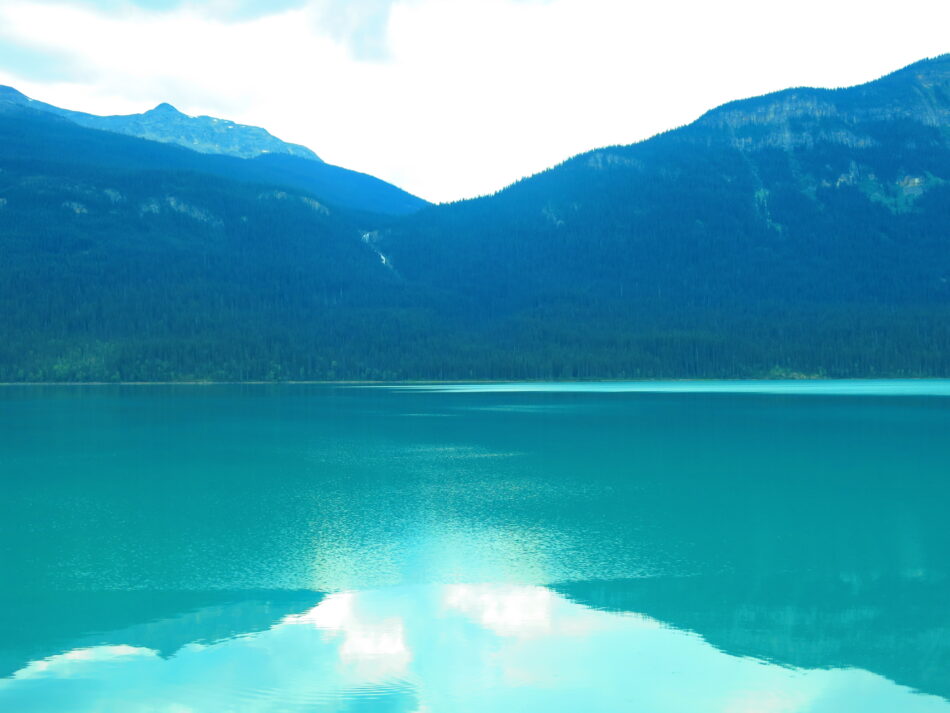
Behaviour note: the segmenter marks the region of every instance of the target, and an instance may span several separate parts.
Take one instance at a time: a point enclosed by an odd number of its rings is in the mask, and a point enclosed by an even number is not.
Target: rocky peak
[[[162,102],[154,108],[146,113],[149,114],[163,114],[173,116],[180,116],[184,117],[185,115],[174,107],[174,106],[166,102]]]
[[[7,108],[18,105],[28,106],[33,110],[55,115],[85,127],[119,133],[159,142],[176,144],[201,153],[228,155],[241,158],[253,158],[268,154],[283,154],[314,161],[323,162],[316,154],[306,147],[282,141],[260,127],[240,125],[228,120],[205,116],[191,117],[165,101],[152,109],[139,114],[102,116],[68,110],[31,99],[11,87],[0,86],[0,106]]]

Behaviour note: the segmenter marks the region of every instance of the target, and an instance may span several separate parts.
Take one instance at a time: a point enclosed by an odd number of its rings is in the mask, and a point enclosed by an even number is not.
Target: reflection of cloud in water
[[[250,713],[327,710],[465,712],[518,710],[551,712],[642,710],[654,713],[838,713],[842,711],[922,713],[950,712],[950,702],[917,693],[859,669],[808,670],[785,667],[725,654],[691,633],[671,629],[648,617],[604,612],[581,606],[544,587],[501,585],[448,585],[343,593],[330,596],[305,614],[289,616],[267,631],[212,644],[187,646],[166,660],[151,651],[125,646],[92,647],[34,662],[0,684],[0,709],[28,713],[208,712],[234,710]]]
[[[69,678],[82,676],[88,669],[90,664],[99,663],[113,663],[120,662],[128,657],[158,658],[158,652],[151,649],[125,645],[113,645],[78,649],[30,663],[22,669],[14,673],[13,679],[34,679],[46,677]]]
[[[375,618],[372,611],[360,611],[358,594],[347,592],[332,595],[307,613],[288,617],[284,620],[283,625],[309,625],[324,632],[327,641],[339,639],[340,666],[348,669],[346,678],[357,682],[399,680],[405,676],[411,659],[411,654],[405,641],[404,620],[399,616]]]
[[[446,610],[456,610],[477,621],[486,629],[502,636],[535,636],[547,634],[551,631],[553,601],[555,596],[551,591],[543,587],[492,585],[459,585],[446,586],[443,600]]]

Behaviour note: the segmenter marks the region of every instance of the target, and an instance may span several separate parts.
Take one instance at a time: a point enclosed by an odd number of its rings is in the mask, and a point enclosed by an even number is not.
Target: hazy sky
[[[428,199],[442,201],[490,192],[579,152],[604,145],[630,143],[690,121],[718,103],[792,86],[841,86],[867,81],[919,59],[950,51],[950,0],[800,0],[794,3],[764,0],[338,0],[211,0],[205,3],[170,0],[0,0],[0,81],[46,102],[99,114],[140,112],[166,100],[188,114],[209,114],[265,127],[280,138],[307,145],[329,162],[377,175]]]

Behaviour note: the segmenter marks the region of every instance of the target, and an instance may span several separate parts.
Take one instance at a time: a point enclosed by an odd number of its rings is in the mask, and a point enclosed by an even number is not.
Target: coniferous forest
[[[199,154],[187,149],[88,128],[16,102],[0,103],[0,381],[658,378],[950,376],[950,55],[924,61],[864,86],[835,90],[794,89],[718,107],[691,124],[638,144],[593,150],[487,197],[434,207],[368,176],[290,156],[243,159]]]

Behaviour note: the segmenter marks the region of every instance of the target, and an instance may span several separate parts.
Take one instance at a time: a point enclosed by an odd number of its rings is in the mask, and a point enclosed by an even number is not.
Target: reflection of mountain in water
[[[0,710],[27,713],[128,713],[130,705],[141,711],[308,713],[319,711],[378,713],[484,713],[488,712],[553,713],[644,711],[651,713],[735,713],[739,711],[902,713],[948,713],[950,702],[935,696],[922,695],[861,668],[813,670],[788,667],[724,653],[696,634],[664,625],[651,617],[601,611],[577,603],[545,587],[486,583],[413,586],[334,593],[299,615],[285,617],[267,630],[201,645],[184,645],[169,657],[140,646],[88,646],[32,662],[0,682]],[[180,618],[182,625],[193,625],[203,617],[203,613]],[[117,635],[122,641],[139,636],[128,630]]]
[[[946,604],[946,581],[929,579],[881,578],[824,580],[778,575],[744,581],[739,578],[714,576],[581,582],[557,585],[551,588],[582,605],[602,610],[645,614],[679,629],[694,631],[727,654],[752,657],[801,668],[861,668],[884,676],[897,683],[950,699],[950,612]]]
[[[323,595],[312,591],[169,592],[118,591],[114,592],[72,592],[46,593],[28,598],[0,598],[3,615],[0,620],[0,677],[9,676],[28,662],[79,648],[106,645],[125,645],[151,649],[166,657],[192,642],[207,643],[268,629],[286,616],[303,612],[313,607],[323,599]]]

